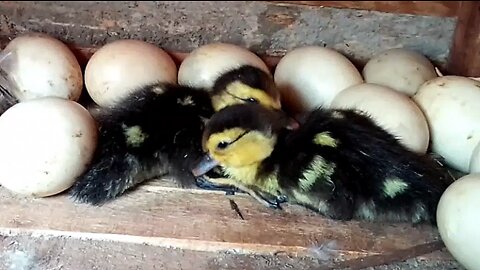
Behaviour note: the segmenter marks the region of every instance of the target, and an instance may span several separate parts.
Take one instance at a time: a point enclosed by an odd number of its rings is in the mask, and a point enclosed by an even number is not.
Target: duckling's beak
[[[218,165],[218,162],[211,157],[210,155],[206,154],[199,162],[196,167],[192,170],[193,175],[196,177],[201,176],[205,174],[211,170]]]

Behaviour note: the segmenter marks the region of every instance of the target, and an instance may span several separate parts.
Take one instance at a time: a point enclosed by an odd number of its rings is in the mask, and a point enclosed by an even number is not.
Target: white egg
[[[171,57],[162,49],[152,44],[138,40],[118,40],[105,45],[93,54],[87,64],[85,72],[85,82],[88,93],[97,104],[101,106],[109,106],[114,104],[129,94],[134,92],[145,85],[157,82],[177,83],[177,66]]]
[[[413,98],[424,113],[429,123],[432,151],[442,156],[447,164],[451,167],[465,173],[469,172],[469,164],[474,149],[480,141],[480,82],[465,77],[455,76],[442,76],[428,81],[421,86],[416,94]]]
[[[480,269],[480,232],[479,228],[480,220],[480,174],[469,174],[459,179],[449,186],[440,199],[437,210],[437,222],[440,235],[447,249],[458,262],[468,269]]]
[[[17,37],[8,43],[8,44],[2,52],[2,60],[0,64],[1,68],[8,74],[10,92],[21,101],[29,100],[42,97],[57,97],[77,101],[81,94],[83,87],[83,80],[81,67],[72,51],[62,42],[48,35],[40,33],[29,33]]]
[[[472,173],[480,173],[480,142],[475,148],[471,157],[469,168],[469,172]]]
[[[191,52],[181,63],[178,74],[178,84],[205,88],[208,90],[212,87],[215,80],[223,73],[229,70],[245,65],[250,65],[258,68],[270,74],[270,70],[260,57],[246,49],[236,45],[224,43],[212,43],[198,48]]]
[[[361,75],[354,65],[344,56],[335,50],[327,48],[315,46],[307,46],[292,50],[285,55],[279,62],[275,70],[274,79],[282,94],[282,99],[286,108],[294,113],[298,113],[310,110],[319,106],[328,107],[339,92],[351,86],[359,84],[363,82]]]
[[[390,88],[374,84],[365,83],[347,88],[338,94],[333,101],[331,107],[334,108],[341,108],[356,109],[365,112],[373,118],[377,123],[399,139],[402,144],[411,150],[420,153],[426,153],[429,143],[429,128],[425,117],[420,109],[409,97]]]
[[[40,197],[55,195],[69,188],[80,174],[85,171],[93,155],[97,141],[97,130],[95,122],[87,110],[76,102],[58,98],[47,97],[18,103],[7,110],[0,118],[0,175],[0,184],[7,189],[18,194]]]
[[[438,76],[437,75],[435,68],[427,58],[421,54],[412,50],[400,48],[386,50],[380,53],[371,58],[364,67],[362,74],[366,83],[374,83],[388,87],[405,94],[409,96],[413,96],[421,85],[425,82]]]

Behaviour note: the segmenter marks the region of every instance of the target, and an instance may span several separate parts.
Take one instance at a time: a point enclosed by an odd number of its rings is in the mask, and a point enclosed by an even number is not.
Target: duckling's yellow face
[[[204,143],[204,146],[210,157],[216,161],[221,165],[225,167],[232,167],[236,168],[248,166],[258,163],[270,156],[274,148],[276,141],[276,136],[272,134],[268,134],[255,130],[246,130],[238,127],[236,128],[227,129],[221,132],[211,134]]]
[[[240,81],[234,81],[228,84],[224,89],[217,94],[212,97],[212,104],[215,111],[218,111],[224,108],[235,104],[250,103],[257,103],[267,108],[277,109],[281,109],[280,95],[270,96],[266,91],[259,89],[254,88]]]

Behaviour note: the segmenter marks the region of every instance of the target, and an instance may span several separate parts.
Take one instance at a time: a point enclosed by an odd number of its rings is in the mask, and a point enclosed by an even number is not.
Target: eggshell
[[[178,78],[178,84],[206,88],[207,91],[212,87],[215,80],[223,73],[232,69],[245,65],[250,65],[258,68],[270,74],[270,70],[260,57],[245,48],[236,45],[225,43],[212,43],[200,47],[191,52],[182,62],[179,69]]]
[[[480,142],[475,148],[471,157],[469,168],[470,173],[480,173]]]
[[[75,56],[69,48],[59,40],[45,34],[39,33],[29,33],[17,37],[8,43],[8,44],[2,52],[0,67],[8,74],[9,87],[8,91],[21,101],[29,100],[42,97],[57,97],[77,101],[81,95],[83,84],[82,70]]]
[[[429,142],[429,128],[425,117],[420,109],[409,97],[390,88],[374,84],[364,83],[365,84],[356,85],[348,88],[339,93],[332,102],[332,108],[341,108],[356,109],[365,112],[376,121],[375,122],[400,139],[400,142],[410,150],[420,153],[426,153]]]
[[[0,117],[0,168],[0,184],[7,189],[18,194],[39,197],[44,197],[57,194],[69,188],[75,180],[87,167],[93,155],[97,141],[97,129],[93,119],[85,108],[73,101],[56,98],[47,97],[15,104]]]
[[[177,68],[175,63],[171,57],[162,49],[152,44],[138,40],[118,40],[105,45],[93,54],[86,67],[85,74],[85,82],[87,90],[92,99],[99,105],[104,107],[113,105],[121,99],[145,85],[157,82],[177,83]]]
[[[480,269],[480,232],[479,228],[480,220],[480,174],[469,174],[459,179],[448,187],[440,199],[437,210],[437,222],[440,235],[447,249],[458,262],[468,269]]]
[[[364,67],[362,74],[367,83],[373,83],[388,87],[405,94],[409,96],[413,96],[424,82],[437,77],[435,68],[427,58],[421,54],[412,50],[400,48],[386,50],[380,53],[371,58]]]
[[[351,86],[359,84],[363,82],[361,75],[354,65],[344,56],[332,49],[314,46],[307,46],[292,50],[285,55],[279,62],[276,68],[274,75],[275,82],[281,92],[285,108],[294,113],[304,112],[319,106],[328,107],[339,92]]]
[[[465,77],[455,76],[443,76],[431,80],[423,84],[420,88],[414,99],[426,116],[430,128],[432,151],[440,155],[444,158],[447,165],[464,173],[468,173],[470,160],[474,149],[480,141],[480,82]]]

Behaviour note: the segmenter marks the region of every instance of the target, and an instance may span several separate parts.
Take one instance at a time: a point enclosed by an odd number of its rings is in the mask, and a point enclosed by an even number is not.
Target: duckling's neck
[[[280,188],[278,182],[278,170],[274,170],[265,173],[259,174],[261,167],[261,163],[255,163],[247,166],[232,168],[234,167],[224,167],[223,169],[226,174],[231,178],[232,178],[246,186],[255,186],[266,192],[273,194],[279,193]]]

